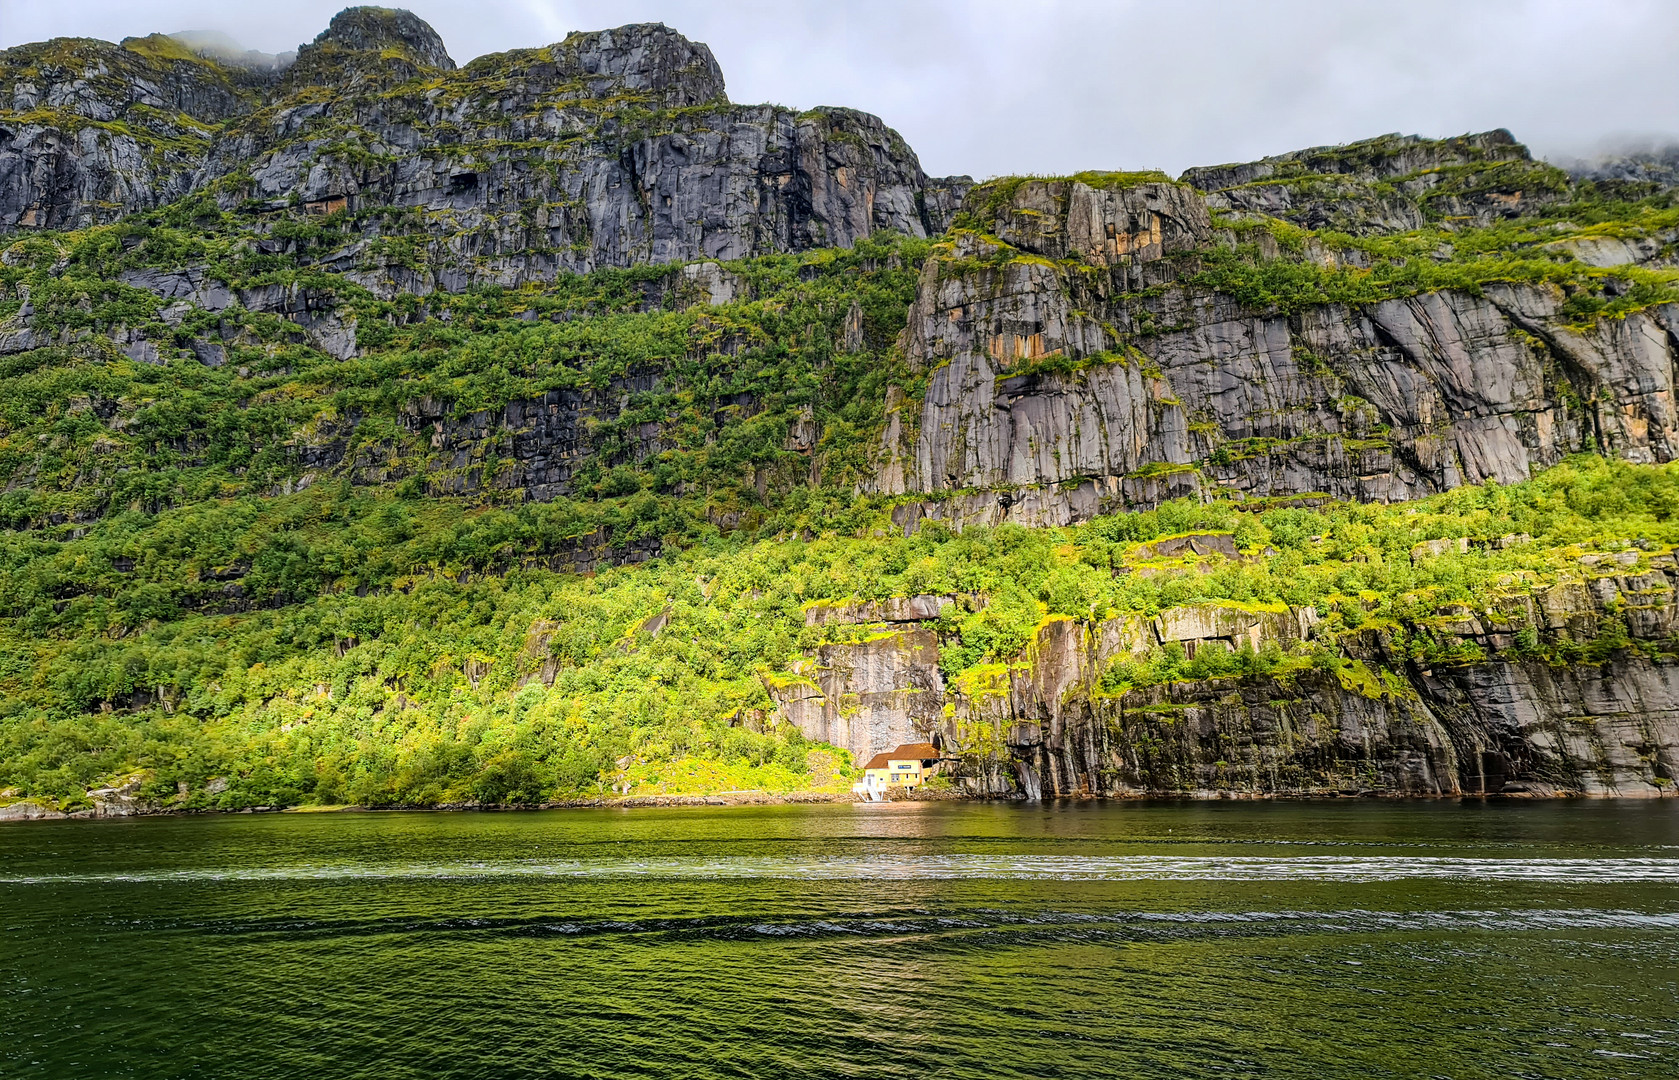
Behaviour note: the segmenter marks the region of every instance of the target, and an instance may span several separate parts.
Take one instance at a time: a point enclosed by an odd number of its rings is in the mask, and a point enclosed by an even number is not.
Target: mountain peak
[[[413,61],[427,67],[453,70],[456,66],[438,33],[425,21],[407,10],[367,6],[345,8],[334,16],[327,28],[318,35],[313,43],[300,48],[300,53],[328,46],[354,51],[379,51],[395,49],[404,53]]]
[[[596,94],[609,89],[614,92],[654,93],[668,106],[675,107],[727,100],[722,72],[708,46],[691,40],[660,23],[639,23],[601,31],[573,32],[555,48],[566,68],[592,85]]]

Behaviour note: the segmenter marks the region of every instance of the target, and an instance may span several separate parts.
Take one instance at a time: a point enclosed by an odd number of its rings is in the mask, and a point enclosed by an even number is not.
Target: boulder
[[[1467,538],[1443,538],[1423,542],[1412,547],[1410,554],[1410,561],[1414,565],[1432,558],[1437,558],[1448,554],[1468,552],[1470,544]]]

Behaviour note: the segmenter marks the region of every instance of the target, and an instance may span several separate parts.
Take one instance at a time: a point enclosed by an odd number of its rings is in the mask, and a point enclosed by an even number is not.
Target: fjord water
[[[1679,806],[1582,802],[1543,804],[1349,802],[1242,804],[882,804],[612,811],[275,815],[20,824],[0,829],[0,1077],[313,1077],[1644,1077],[1679,1074]]]

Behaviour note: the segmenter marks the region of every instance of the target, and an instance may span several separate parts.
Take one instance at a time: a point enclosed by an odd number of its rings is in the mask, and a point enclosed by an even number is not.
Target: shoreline
[[[852,792],[791,792],[778,794],[764,793],[717,795],[659,795],[562,800],[538,804],[492,804],[458,803],[372,807],[356,805],[221,808],[172,808],[142,805],[117,806],[109,804],[72,811],[58,811],[24,800],[0,807],[0,825],[16,822],[85,820],[106,821],[140,818],[248,815],[253,814],[474,813],[518,813],[578,809],[649,809],[837,804],[876,805],[943,802],[1028,803],[1021,797],[973,795],[957,792],[905,793],[874,803]],[[1440,794],[1372,792],[1270,793],[1210,791],[1187,793],[1145,792],[1115,796],[1077,795],[1036,800],[1041,804],[1166,802],[1187,803],[1234,802],[1458,801],[1559,802],[1580,800],[1645,804],[1675,797],[1662,791],[1647,795],[1603,795],[1574,792],[1532,792]]]
[[[257,814],[345,814],[403,812],[527,812],[551,810],[605,808],[638,809],[698,806],[752,806],[860,802],[867,801],[850,792],[792,792],[783,794],[764,793],[717,795],[670,795],[591,798],[555,801],[537,804],[488,804],[468,803],[412,804],[375,807],[356,805],[303,805],[287,807],[258,806],[234,809],[166,807],[142,804],[121,805],[109,803],[73,811],[59,811],[25,799],[0,807],[0,824],[11,822],[81,820],[120,820],[144,817],[179,817]],[[921,795],[896,798],[888,801],[949,801],[969,798],[961,795]]]

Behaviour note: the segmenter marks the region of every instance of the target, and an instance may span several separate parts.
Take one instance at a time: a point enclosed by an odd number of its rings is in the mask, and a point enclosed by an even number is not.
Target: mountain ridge
[[[349,8],[285,69],[221,65],[160,34],[115,45],[59,40],[0,52],[0,638],[0,798],[23,814],[323,804],[487,804],[748,788],[845,790],[849,766],[901,742],[937,742],[956,788],[979,795],[1668,793],[1679,753],[1673,555],[1679,542],[1679,199],[1658,171],[1576,176],[1535,159],[1505,130],[1438,140],[1394,135],[1184,173],[1094,171],[1066,177],[927,178],[904,140],[867,113],[731,104],[709,49],[645,23],[454,64],[436,33],[402,12]]]
[[[927,207],[928,182],[911,150],[875,117],[849,110],[733,106],[709,50],[656,23],[572,35],[555,45],[488,55],[457,70],[434,30],[405,11],[348,8],[286,68],[269,72],[227,67],[156,35],[119,45],[62,40],[8,50],[0,59],[12,120],[0,152],[0,229],[92,225],[202,191],[229,208],[413,206],[433,215],[466,215],[459,228],[430,227],[438,249],[490,249],[521,265],[492,278],[712,257],[735,258],[851,241],[883,227],[917,235],[942,230],[940,197]],[[669,131],[642,130],[654,118]]]

